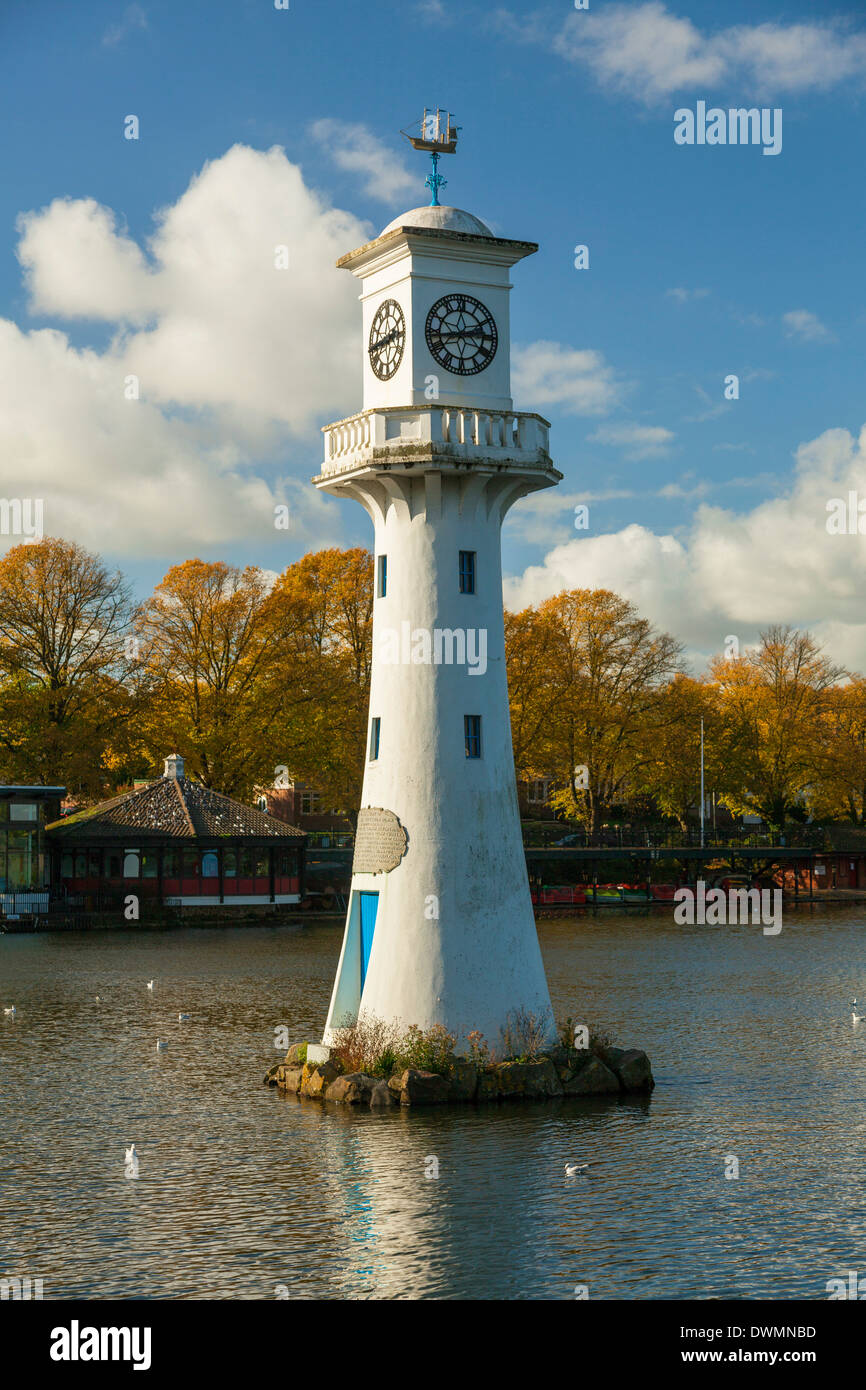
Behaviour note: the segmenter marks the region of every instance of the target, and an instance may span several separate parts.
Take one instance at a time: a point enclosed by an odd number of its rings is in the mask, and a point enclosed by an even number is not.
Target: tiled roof
[[[139,831],[179,838],[249,838],[262,839],[301,838],[304,832],[259,810],[204,787],[188,778],[164,778],[52,823],[49,830],[64,838],[83,838],[96,832],[124,838],[127,831]]]

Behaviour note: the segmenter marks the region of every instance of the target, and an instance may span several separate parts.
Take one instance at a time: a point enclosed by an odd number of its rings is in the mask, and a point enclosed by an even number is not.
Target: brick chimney
[[[184,777],[184,758],[174,752],[164,760],[164,777],[171,780],[178,780]]]

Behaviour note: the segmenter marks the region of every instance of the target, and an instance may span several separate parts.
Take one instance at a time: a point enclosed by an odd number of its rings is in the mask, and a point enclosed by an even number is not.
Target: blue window
[[[464,720],[465,754],[467,758],[481,758],[481,715],[465,715]]]
[[[378,597],[385,597],[387,589],[387,555],[380,555],[378,558],[378,578],[377,593]]]
[[[371,722],[370,747],[370,760],[375,760],[379,757],[380,729],[381,721],[379,717],[374,717]]]
[[[475,570],[476,552],[468,551],[459,551],[459,593],[475,594]]]

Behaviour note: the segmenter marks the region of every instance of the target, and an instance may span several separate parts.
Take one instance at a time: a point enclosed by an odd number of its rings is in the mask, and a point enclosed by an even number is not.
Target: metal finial
[[[432,172],[425,180],[425,185],[430,187],[432,194],[430,206],[440,206],[438,196],[439,188],[447,186],[447,180],[438,173],[438,169],[439,153],[435,151],[431,153]]]

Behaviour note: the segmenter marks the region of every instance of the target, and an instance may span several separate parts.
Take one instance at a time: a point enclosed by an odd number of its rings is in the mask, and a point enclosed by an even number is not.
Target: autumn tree
[[[274,586],[268,602],[268,623],[278,661],[269,676],[269,702],[273,711],[272,742],[277,764],[286,765],[297,779],[310,782],[322,792],[325,805],[354,819],[359,807],[366,753],[366,735],[372,653],[373,557],[366,549],[356,548],[348,550],[328,549],[310,554],[288,567]]]
[[[736,659],[716,657],[709,669],[718,692],[721,716],[731,748],[731,787],[721,798],[735,814],[758,813],[778,832],[783,829],[787,819],[800,817],[822,774],[821,757],[824,718],[828,708],[828,691],[846,673],[825,656],[820,645],[808,632],[798,632],[787,626],[773,626],[761,635],[760,645]]]
[[[113,774],[107,765],[108,740],[114,739],[116,761],[135,711],[138,674],[129,642],[134,611],[126,584],[119,573],[111,573],[98,558],[77,545],[53,537],[15,546],[0,561],[0,758],[6,779],[43,785],[64,784],[73,792],[96,796],[112,789]]]
[[[265,695],[269,666],[276,658],[266,614],[269,582],[259,569],[193,559],[171,568],[139,613],[136,625],[142,660],[151,676],[150,698],[143,726],[143,739],[155,768],[170,751],[179,751],[186,760],[186,772],[224,794],[240,798],[248,797],[256,784],[271,781],[273,757],[268,734],[273,715]]]
[[[834,686],[826,691],[821,724],[820,740],[816,746],[819,773],[816,786],[810,795],[810,807],[819,817],[847,819],[857,825],[866,825],[866,679],[857,674],[846,684]]]
[[[546,726],[557,694],[550,654],[555,637],[555,624],[530,607],[515,614],[506,611],[504,616],[507,671],[512,739],[515,767],[518,778],[527,779],[548,776],[546,762],[547,755]]]
[[[537,728],[537,734],[527,738],[523,761],[554,778],[558,787],[551,804],[584,822],[591,836],[597,835],[603,815],[624,796],[639,791],[642,772],[651,756],[652,737],[672,716],[664,698],[665,685],[680,667],[680,645],[671,635],[659,632],[631,604],[609,591],[578,589],[561,593],[538,606],[532,618],[517,614],[523,625],[534,626],[536,642],[548,667],[547,683],[525,686],[529,693],[512,714],[517,724]]]

